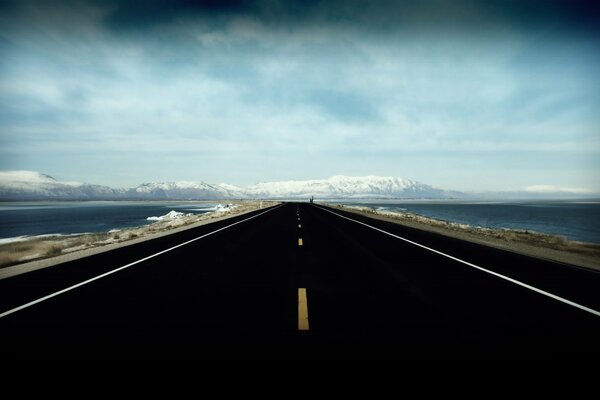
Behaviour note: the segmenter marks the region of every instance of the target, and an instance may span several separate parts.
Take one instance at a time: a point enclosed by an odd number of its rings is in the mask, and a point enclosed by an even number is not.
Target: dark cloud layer
[[[386,0],[377,1],[365,0],[82,0],[0,0],[0,16],[23,20],[18,23],[26,25],[33,21],[27,19],[27,12],[19,12],[32,6],[49,10],[76,9],[86,5],[104,10],[103,23],[105,28],[117,34],[144,32],[192,23],[205,25],[209,29],[218,28],[234,18],[248,18],[270,29],[305,29],[327,27],[336,27],[377,33],[406,32],[447,32],[504,31],[508,30],[529,31],[547,31],[563,34],[573,33],[591,36],[600,36],[600,2],[593,0],[425,0],[418,1]]]
[[[130,0],[128,1],[119,1],[112,3],[111,11],[107,16],[105,20],[108,27],[115,30],[124,30],[146,28],[160,25],[173,23],[175,21],[200,15],[207,16],[216,17],[239,14],[245,14],[250,12],[249,4],[242,0],[203,0],[199,1],[183,0],[163,0],[141,1]]]
[[[316,14],[325,9],[321,7],[322,1],[314,0],[291,0],[287,1],[275,0],[266,1],[248,0],[161,0],[141,1],[129,0],[127,1],[116,1],[111,4],[111,12],[105,17],[105,22],[108,28],[118,32],[134,30],[141,30],[200,19],[213,24],[223,22],[234,17],[252,18],[268,26],[278,26],[282,24],[300,25],[313,22],[320,17]]]
[[[429,30],[461,29],[466,30],[491,28],[507,26],[524,29],[547,29],[593,33],[598,33],[600,22],[600,2],[584,0],[502,0],[498,1],[460,0],[451,1],[443,0],[408,1],[394,0],[380,1],[358,0],[161,0],[140,1],[131,0],[114,2],[110,13],[106,17],[106,25],[113,30],[143,29],[198,18],[217,21],[235,17],[251,18],[269,27],[287,27],[344,26],[368,30],[422,29]]]

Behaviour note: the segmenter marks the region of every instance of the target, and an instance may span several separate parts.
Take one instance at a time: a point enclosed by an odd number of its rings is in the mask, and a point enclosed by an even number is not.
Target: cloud
[[[598,33],[597,19],[600,11],[597,2],[582,0],[562,0],[550,2],[539,0],[516,1],[508,0],[499,1],[457,0],[450,2],[435,0],[414,1],[396,0],[371,1],[367,0],[167,0],[128,1],[114,1],[104,21],[109,28],[119,32],[159,27],[181,21],[202,20],[217,27],[232,18],[243,18],[255,20],[261,24],[273,28],[291,28],[323,26],[334,26],[381,32],[416,30],[420,31],[475,30],[485,31],[506,26],[528,29],[550,29],[564,31],[590,31]]]
[[[350,92],[342,92],[318,89],[308,94],[306,101],[310,104],[316,105],[318,107],[329,115],[343,122],[352,123],[359,121],[373,121],[378,119],[377,110],[373,105],[375,101],[364,97],[362,95]]]
[[[560,187],[552,185],[532,185],[523,189],[527,192],[534,193],[569,193],[584,194],[593,193],[593,191],[589,189],[582,188],[578,188]]]
[[[566,158],[582,161],[564,167],[597,176],[600,142],[598,135],[600,94],[598,43],[593,34],[582,34],[587,20],[559,1],[542,8],[539,2],[519,2],[508,8],[494,2],[455,1],[451,2],[273,1],[218,1],[80,2],[15,2],[0,18],[0,156],[6,160],[40,163],[21,167],[55,172],[42,166],[94,173],[104,156],[129,174],[164,174],[164,179],[180,179],[181,170],[196,170],[201,179],[245,184],[263,180],[329,176],[337,173],[402,175],[436,184],[450,174],[466,174],[455,166],[468,157],[475,172],[500,155],[505,160],[497,165],[499,177],[509,158],[530,160],[519,165],[532,182],[548,182],[538,165],[553,165],[562,150]],[[570,187],[573,173],[555,184]],[[131,184],[155,176],[131,177]],[[83,176],[67,178],[100,181]],[[574,22],[584,20],[581,30]]]

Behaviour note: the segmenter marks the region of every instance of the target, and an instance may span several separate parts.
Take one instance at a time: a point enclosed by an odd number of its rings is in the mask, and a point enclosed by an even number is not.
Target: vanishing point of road
[[[100,254],[0,280],[0,356],[4,359],[50,358],[192,358],[417,358],[597,358],[600,354],[600,272],[516,254],[322,206],[304,203],[286,203]]]

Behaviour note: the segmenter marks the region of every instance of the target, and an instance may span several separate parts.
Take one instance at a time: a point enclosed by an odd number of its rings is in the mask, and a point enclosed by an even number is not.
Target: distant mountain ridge
[[[243,189],[246,195],[253,197],[265,197],[274,198],[299,197],[304,198],[312,196],[323,198],[445,198],[454,197],[461,194],[436,188],[419,182],[393,177],[380,177],[376,176],[352,177],[338,175],[327,179],[315,180],[269,182],[259,183]]]
[[[29,171],[5,171],[0,173],[0,200],[80,200],[95,199],[99,200],[108,199],[119,198],[123,195],[121,190],[99,185],[93,185],[75,182],[61,182],[48,175],[37,172]]]
[[[328,179],[295,181],[265,182],[245,187],[240,187],[228,184],[210,184],[203,182],[155,182],[145,183],[133,188],[112,188],[105,186],[73,182],[61,182],[48,175],[32,171],[0,171],[0,200],[153,200],[199,200],[260,198],[271,199],[282,199],[307,198],[311,196],[318,198],[372,198],[437,199],[462,197],[464,193],[439,189],[423,183],[394,177],[367,176],[363,177],[334,176]]]

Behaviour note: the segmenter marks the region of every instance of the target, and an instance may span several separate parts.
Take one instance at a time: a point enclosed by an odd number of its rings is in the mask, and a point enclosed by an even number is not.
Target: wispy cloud
[[[536,193],[567,193],[584,194],[588,194],[593,192],[589,189],[583,188],[578,188],[560,187],[552,185],[533,185],[525,188],[525,192]]]
[[[462,1],[432,7],[393,2],[376,7],[367,2],[228,1],[224,2],[86,2],[65,5],[41,2],[14,2],[0,17],[0,168],[38,169],[69,179],[125,184],[156,179],[201,179],[245,184],[260,180],[323,177],[338,173],[398,175],[458,189],[500,189],[514,186],[517,164],[522,187],[537,181],[563,186],[597,186],[600,181],[600,79],[594,71],[600,70],[598,36],[588,15],[565,2],[548,5],[536,2],[505,9],[499,4]],[[547,167],[561,163],[561,174]],[[106,168],[116,173],[107,181]]]

